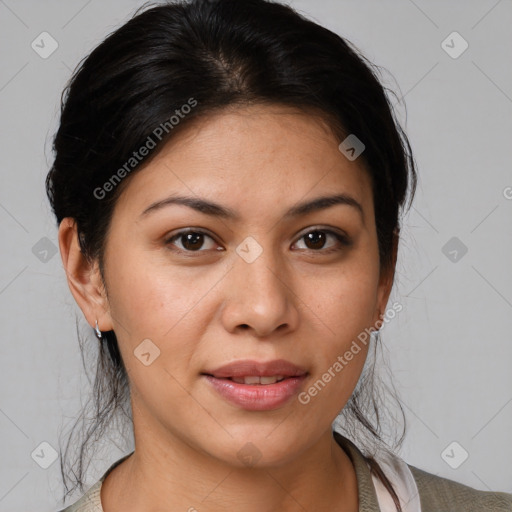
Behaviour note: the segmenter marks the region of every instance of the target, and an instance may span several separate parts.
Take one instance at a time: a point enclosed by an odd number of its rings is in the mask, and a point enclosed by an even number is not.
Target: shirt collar
[[[359,502],[359,512],[380,512],[376,492],[373,483],[369,467],[362,453],[354,443],[336,431],[333,431],[334,438],[347,454],[351,460],[355,469],[357,481]]]

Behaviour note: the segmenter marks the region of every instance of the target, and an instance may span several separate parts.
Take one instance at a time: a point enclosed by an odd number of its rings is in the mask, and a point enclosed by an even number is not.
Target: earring
[[[102,339],[102,334],[99,328],[97,320],[96,319],[95,332],[98,339]]]

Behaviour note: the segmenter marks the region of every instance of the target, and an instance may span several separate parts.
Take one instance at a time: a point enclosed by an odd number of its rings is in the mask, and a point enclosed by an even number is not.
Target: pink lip
[[[230,363],[214,370],[209,370],[202,373],[219,378],[255,376],[268,376],[281,375],[287,377],[294,377],[306,374],[306,370],[290,362],[283,359],[280,359],[267,362],[260,362],[252,360],[241,360]]]
[[[258,411],[275,409],[281,406],[297,393],[307,375],[307,371],[292,363],[283,359],[266,362],[259,362],[251,360],[241,360],[202,373],[206,379],[220,395],[234,404],[248,410]],[[259,384],[251,385],[238,383],[229,379],[233,377],[258,376],[277,376],[277,374],[286,378],[282,381],[271,384]]]
[[[257,411],[270,410],[275,409],[283,405],[297,393],[302,383],[306,377],[306,373],[296,377],[289,377],[279,382],[265,385],[261,384],[251,385],[238,383],[226,378],[219,378],[209,375],[203,375],[206,379],[220,395],[234,404],[248,410]]]

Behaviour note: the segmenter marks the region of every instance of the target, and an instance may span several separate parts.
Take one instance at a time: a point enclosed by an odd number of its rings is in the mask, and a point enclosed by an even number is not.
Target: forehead
[[[184,193],[221,202],[232,209],[249,215],[264,211],[273,211],[307,198],[334,193],[346,193],[356,198],[365,208],[371,208],[371,181],[361,159],[350,162],[338,148],[340,141],[321,117],[284,106],[259,105],[226,110],[199,118],[171,138],[151,162],[132,176],[120,198],[118,207],[122,209],[129,207],[131,211],[139,213],[150,203],[174,193]]]

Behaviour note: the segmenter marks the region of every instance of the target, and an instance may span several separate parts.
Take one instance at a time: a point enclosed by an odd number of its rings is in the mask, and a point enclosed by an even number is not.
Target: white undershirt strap
[[[417,486],[414,478],[407,464],[398,456],[385,450],[383,450],[375,457],[385,475],[390,481],[399,499],[403,512],[421,512],[420,498]],[[379,505],[381,512],[396,512],[396,506],[389,492],[378,478],[372,472],[372,479],[376,492]]]

